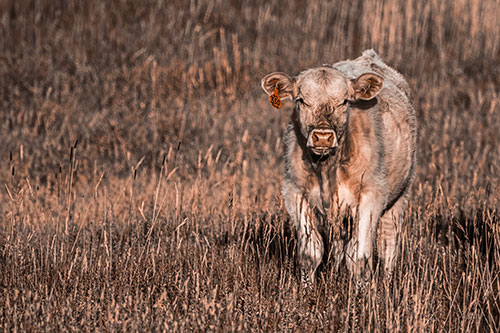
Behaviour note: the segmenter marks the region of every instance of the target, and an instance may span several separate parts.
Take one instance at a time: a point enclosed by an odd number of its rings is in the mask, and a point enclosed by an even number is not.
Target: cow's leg
[[[396,202],[380,219],[379,232],[377,245],[378,249],[378,254],[383,260],[386,273],[390,274],[392,271],[397,253],[397,242],[399,233],[401,228],[404,210],[406,209],[408,201],[408,193],[403,194]]]
[[[357,223],[353,236],[348,244],[346,254],[346,262],[350,271],[359,275],[365,268],[366,263],[371,267],[372,262],[373,243],[373,239],[376,234],[378,222],[382,210],[382,206],[380,202],[380,196],[375,193],[367,193],[361,195],[356,219]]]
[[[301,282],[306,286],[313,284],[315,272],[322,260],[324,250],[322,238],[317,228],[317,224],[315,215],[304,195],[297,189],[292,186],[285,186],[285,202],[287,210],[293,221],[298,240],[298,251],[297,256],[301,279]]]

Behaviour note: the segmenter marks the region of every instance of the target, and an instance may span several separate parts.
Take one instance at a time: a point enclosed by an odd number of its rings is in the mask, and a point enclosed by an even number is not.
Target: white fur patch
[[[374,195],[363,195],[360,201],[359,212],[358,234],[357,255],[357,259],[366,258],[370,258],[372,254],[373,240],[373,236],[376,229],[381,210],[382,204]]]

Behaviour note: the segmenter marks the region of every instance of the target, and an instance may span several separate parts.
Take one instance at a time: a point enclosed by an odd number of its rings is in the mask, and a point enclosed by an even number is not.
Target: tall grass
[[[334,2],[230,1],[0,1],[0,205],[0,326],[6,330],[209,330],[500,331],[500,232],[499,224],[500,123],[499,101],[500,79],[500,6],[497,1],[372,1]],[[305,296],[299,288],[295,270],[295,240],[281,198],[282,135],[291,110],[273,110],[260,88],[260,78],[271,71],[283,71],[293,75],[308,67],[356,57],[366,48],[374,48],[387,62],[405,75],[413,89],[419,125],[418,169],[402,234],[398,267],[391,283],[378,278],[378,270],[365,292],[360,294],[343,266],[338,273],[327,257],[318,274],[316,287]]]

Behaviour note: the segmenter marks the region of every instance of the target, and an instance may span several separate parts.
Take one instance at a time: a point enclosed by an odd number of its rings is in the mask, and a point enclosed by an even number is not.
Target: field
[[[500,23],[499,1],[307,1],[238,1],[204,0],[28,1],[0,0],[0,328],[4,331],[190,331],[405,331],[500,332]],[[356,57],[366,48],[374,48],[386,62],[404,74],[413,90],[418,120],[418,166],[401,236],[400,254],[392,282],[383,280],[377,267],[366,291],[361,294],[344,266],[337,273],[327,253],[317,275],[316,287],[305,294],[298,283],[295,262],[296,239],[281,197],[283,143],[281,139],[290,114],[289,101],[279,111],[271,107],[259,80],[270,71],[281,71],[294,75],[309,67]]]

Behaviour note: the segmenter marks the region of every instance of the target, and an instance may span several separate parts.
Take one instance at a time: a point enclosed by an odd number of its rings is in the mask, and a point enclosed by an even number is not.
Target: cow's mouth
[[[330,156],[334,155],[336,151],[336,148],[318,147],[309,147],[310,152],[312,157],[315,162],[323,161],[327,160]]]
[[[310,147],[311,152],[315,155],[322,156],[329,155],[332,150],[331,148],[323,147]]]

